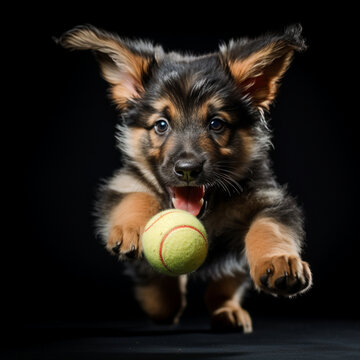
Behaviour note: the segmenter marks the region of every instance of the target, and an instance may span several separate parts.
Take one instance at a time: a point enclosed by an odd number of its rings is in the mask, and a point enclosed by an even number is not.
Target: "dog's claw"
[[[136,257],[136,253],[137,253],[135,246],[136,245],[132,245],[130,250],[124,254],[130,259],[132,259]]]
[[[112,249],[113,252],[118,255],[120,253],[120,249],[122,242],[118,242],[120,241],[116,242],[116,244]]]

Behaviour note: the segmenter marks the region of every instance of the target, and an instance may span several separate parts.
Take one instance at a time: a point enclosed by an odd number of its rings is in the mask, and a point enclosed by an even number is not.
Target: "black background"
[[[302,23],[309,48],[305,53],[297,54],[282,83],[276,102],[272,108],[271,126],[274,130],[274,149],[272,153],[276,175],[281,183],[288,183],[290,191],[304,208],[306,219],[307,243],[303,258],[310,263],[314,277],[314,286],[310,292],[295,299],[278,299],[251,291],[243,304],[253,316],[358,317],[358,256],[355,249],[358,239],[358,214],[357,207],[358,185],[357,97],[358,90],[355,78],[359,69],[355,51],[355,24],[351,16],[355,9],[334,7],[316,9],[295,7],[291,10],[284,7],[263,9],[261,4],[252,9],[226,4],[215,4],[213,9],[202,8],[196,11],[189,4],[175,5],[171,8],[139,5],[123,7],[102,3],[89,10],[89,4],[76,14],[71,7],[61,4],[46,8],[22,9],[23,19],[15,17],[12,32],[15,58],[9,60],[16,66],[11,96],[12,115],[8,121],[15,127],[12,148],[4,153],[10,164],[9,177],[14,189],[5,193],[12,196],[8,222],[12,235],[5,236],[14,248],[2,255],[6,268],[5,284],[8,288],[6,314],[23,322],[78,320],[119,320],[143,316],[132,297],[131,284],[122,274],[122,265],[107,253],[94,234],[92,211],[95,193],[100,179],[108,177],[121,165],[119,152],[115,148],[114,129],[117,119],[117,113],[107,97],[107,83],[100,77],[97,64],[90,52],[70,52],[57,46],[51,38],[79,24],[89,23],[127,37],[152,39],[168,50],[188,50],[200,53],[216,50],[220,41],[243,36],[256,36],[270,30],[277,31],[294,22]],[[205,314],[201,294],[205,284],[194,282],[189,285],[189,306],[186,315]]]

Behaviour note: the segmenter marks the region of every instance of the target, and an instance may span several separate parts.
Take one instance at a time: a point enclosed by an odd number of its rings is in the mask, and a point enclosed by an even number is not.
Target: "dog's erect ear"
[[[142,41],[134,41],[121,39],[115,35],[96,28],[90,25],[77,27],[67,32],[56,41],[66,48],[82,50],[93,50],[99,62],[103,76],[111,85],[111,95],[114,101],[120,109],[126,108],[130,101],[135,100],[140,97],[144,91],[144,83],[149,75],[151,67],[163,56],[163,52],[162,48]]]
[[[292,59],[293,54],[295,50],[300,51],[305,50],[306,46],[304,40],[301,36],[302,29],[300,25],[294,25],[289,27],[280,35],[275,35],[269,34],[259,38],[251,40],[247,39],[233,40],[227,45],[220,46],[220,56],[225,65],[229,70],[240,90],[245,96],[249,96],[255,106],[268,110],[276,95],[280,79],[287,69]]]

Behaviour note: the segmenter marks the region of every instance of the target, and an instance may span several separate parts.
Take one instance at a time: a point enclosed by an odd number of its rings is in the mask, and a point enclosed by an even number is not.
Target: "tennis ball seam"
[[[160,216],[145,229],[144,232],[148,231],[149,229],[161,219],[168,215],[169,214],[176,213],[177,211],[175,210],[173,211],[169,211],[164,214],[163,214]]]
[[[173,272],[167,265],[164,260],[162,253],[163,246],[166,239],[173,231],[184,228],[189,228],[199,233],[204,240],[207,247],[208,245],[207,240],[203,233],[198,229],[190,225],[179,225],[169,230],[163,237],[160,243],[159,252],[159,256],[161,261],[163,265],[168,271],[173,273]],[[149,225],[152,226],[152,225],[153,224]],[[165,213],[164,216],[166,215]]]

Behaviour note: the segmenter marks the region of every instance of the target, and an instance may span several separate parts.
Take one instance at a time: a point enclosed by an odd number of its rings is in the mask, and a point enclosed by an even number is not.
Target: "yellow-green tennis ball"
[[[207,235],[204,227],[200,221],[194,216],[186,211],[178,209],[171,209],[160,212],[151,218],[145,227],[142,237],[142,245],[144,254],[148,262],[158,271],[164,274],[175,276],[192,272],[201,266],[206,257],[208,249]]]

